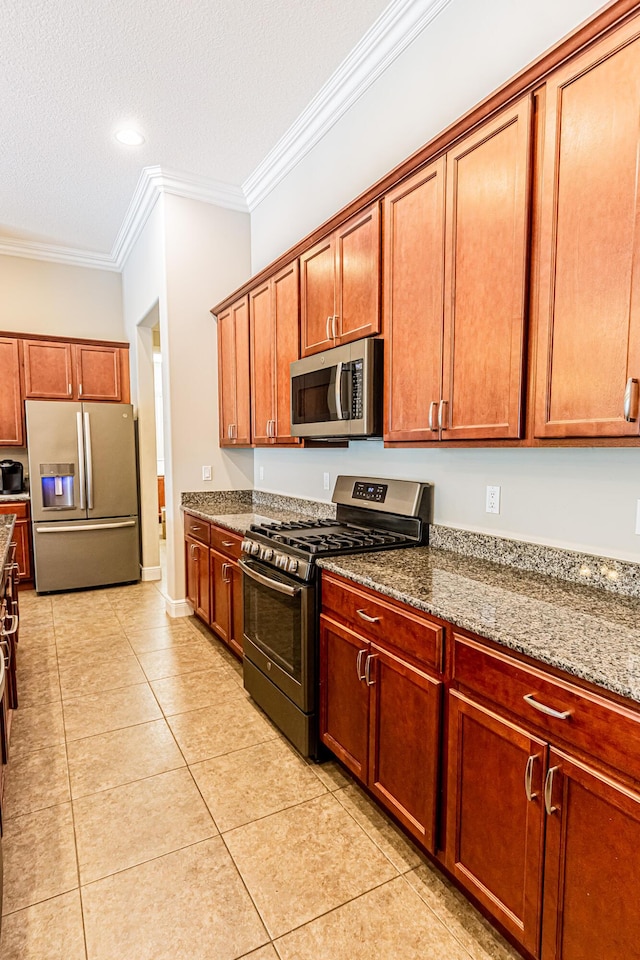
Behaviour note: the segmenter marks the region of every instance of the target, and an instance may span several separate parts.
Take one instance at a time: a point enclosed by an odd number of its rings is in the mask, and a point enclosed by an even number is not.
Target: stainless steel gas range
[[[299,519],[284,523],[253,524],[242,544],[244,623],[244,685],[256,702],[304,756],[318,758],[317,708],[318,704],[318,617],[317,560],[325,557],[414,546],[426,544],[432,512],[433,486],[428,483],[358,477],[338,476],[332,498],[337,505],[336,520]]]

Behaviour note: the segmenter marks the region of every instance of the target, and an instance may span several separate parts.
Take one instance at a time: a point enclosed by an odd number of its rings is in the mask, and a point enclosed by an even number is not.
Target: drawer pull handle
[[[222,541],[222,545],[226,547],[232,547],[235,545],[233,541]]]
[[[376,623],[380,621],[381,617],[372,617],[363,610],[358,608],[357,613],[361,618],[367,622],[372,623]]]
[[[373,686],[375,683],[375,679],[371,680],[371,662],[375,659],[375,655],[369,654],[367,657],[365,664],[365,679],[368,686]]]
[[[0,641],[0,645],[3,649],[3,654],[5,667],[6,671],[10,669],[11,659],[11,649],[8,641],[7,640]]]
[[[191,530],[194,531],[199,531],[201,528],[202,527],[196,524],[192,524],[191,526]]]
[[[552,815],[558,808],[552,804],[553,781],[555,772],[560,768],[555,766],[549,768],[546,776],[545,783],[544,794],[545,808],[548,815]]]
[[[546,715],[557,719],[566,720],[571,716],[571,710],[562,711],[558,711],[535,700],[533,694],[529,694],[522,697],[526,702],[540,712]]]
[[[538,794],[532,790],[532,786],[533,768],[536,757],[535,755],[530,755],[527,760],[525,771],[525,791],[527,799],[530,802],[537,798]]]
[[[17,630],[19,621],[19,617],[16,615],[10,615],[12,623],[10,629],[5,629],[4,625],[2,626],[1,631],[1,636],[6,637],[15,634]]]
[[[365,680],[365,675],[362,671],[362,660],[366,653],[366,649],[362,649],[358,651],[356,666],[356,670],[359,682]]]

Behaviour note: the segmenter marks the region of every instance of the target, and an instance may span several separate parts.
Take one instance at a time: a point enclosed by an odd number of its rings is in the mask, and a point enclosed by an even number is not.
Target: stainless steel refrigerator
[[[36,592],[47,592],[135,581],[139,580],[139,530],[136,457],[133,409],[129,404],[26,400],[26,413]]]

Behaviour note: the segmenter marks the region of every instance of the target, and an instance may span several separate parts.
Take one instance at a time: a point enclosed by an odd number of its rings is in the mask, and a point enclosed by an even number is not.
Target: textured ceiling
[[[109,0],[10,0],[2,5],[0,41],[0,237],[48,242],[109,254],[143,167],[154,165],[238,185],[247,178],[386,7],[388,0],[190,0]],[[136,120],[147,139],[142,148],[122,148],[111,139],[114,128],[123,120]]]

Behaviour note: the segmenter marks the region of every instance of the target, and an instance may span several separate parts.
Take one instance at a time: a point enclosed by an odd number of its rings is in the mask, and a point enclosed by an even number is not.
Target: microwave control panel
[[[363,362],[361,359],[356,361],[352,364],[352,408],[351,417],[355,420],[362,419],[363,415]]]
[[[361,482],[359,481],[354,484],[352,497],[358,499],[381,503],[385,501],[388,488],[387,484]]]

